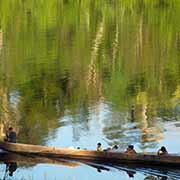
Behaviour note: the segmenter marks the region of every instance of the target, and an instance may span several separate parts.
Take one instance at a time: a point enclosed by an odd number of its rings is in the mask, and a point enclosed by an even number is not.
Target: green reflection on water
[[[69,0],[63,1],[53,0],[49,1],[43,0],[38,2],[34,0],[21,1],[15,0],[0,1],[0,84],[1,106],[0,112],[1,118],[1,132],[10,125],[14,125],[21,135],[18,141],[36,144],[43,144],[49,136],[53,136],[57,127],[65,125],[57,120],[64,116],[64,112],[68,109],[74,117],[72,124],[88,122],[89,108],[101,102],[112,104],[111,111],[112,115],[103,131],[110,144],[122,140],[130,142],[129,137],[123,134],[124,129],[120,126],[124,123],[137,123],[136,129],[141,129],[141,133],[137,140],[132,132],[132,142],[136,140],[142,143],[157,141],[162,132],[156,126],[155,117],[180,119],[177,107],[180,96],[179,70],[180,64],[179,60],[180,52],[180,0],[161,0],[153,1],[149,0],[125,1],[120,0],[116,1],[91,0],[83,1]],[[116,118],[116,112],[121,112],[122,116]],[[158,133],[159,137],[146,137]],[[89,129],[85,124],[84,130]],[[128,118],[123,114],[128,114]]]

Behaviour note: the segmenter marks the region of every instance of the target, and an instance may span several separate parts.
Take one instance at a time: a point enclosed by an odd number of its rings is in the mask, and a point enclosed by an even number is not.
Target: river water
[[[33,0],[2,0],[0,4],[0,133],[2,138],[6,128],[12,126],[16,129],[18,136],[18,142],[60,147],[96,149],[96,144],[101,141],[103,149],[117,144],[120,151],[124,151],[129,144],[133,144],[137,152],[156,152],[160,146],[165,145],[170,153],[180,153],[180,20],[180,0],[158,0],[154,1],[148,0],[88,0],[84,1],[78,0],[43,0],[39,1]],[[171,180],[180,178],[180,173],[172,171],[163,171],[157,170],[155,174],[143,169],[134,168],[135,173],[131,178],[127,173],[126,167],[107,167],[99,172],[97,168],[81,163],[73,168],[66,165],[53,165],[49,163],[27,163],[18,163],[18,167],[11,177],[7,175],[6,179],[79,179],[124,179],[151,180],[165,178]],[[5,164],[1,163],[0,168],[0,178],[3,179],[5,174]]]

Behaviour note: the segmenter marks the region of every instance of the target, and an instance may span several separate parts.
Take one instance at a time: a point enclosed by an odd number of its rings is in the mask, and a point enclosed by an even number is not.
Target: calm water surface
[[[14,126],[18,134],[18,142],[35,144],[48,145],[59,147],[78,147],[92,149],[96,149],[97,142],[101,142],[104,149],[117,143],[120,150],[124,151],[128,144],[133,144],[138,152],[156,152],[160,146],[165,145],[170,153],[180,153],[180,20],[180,0],[138,0],[134,1],[128,0],[88,0],[84,1],[76,0],[43,0],[39,1],[33,0],[1,0],[0,5],[0,134],[2,138],[7,127]],[[130,179],[145,180],[163,179],[156,174],[167,176],[168,180],[180,179],[180,173],[168,172],[158,171],[154,174],[142,169],[135,169],[134,177],[129,177],[125,169],[118,167],[108,167],[109,171],[103,170],[99,173],[96,168],[83,163],[76,167],[71,167],[63,165],[18,163],[18,167],[12,176],[5,179],[107,179]],[[5,164],[0,164],[0,179],[3,179],[5,174]]]

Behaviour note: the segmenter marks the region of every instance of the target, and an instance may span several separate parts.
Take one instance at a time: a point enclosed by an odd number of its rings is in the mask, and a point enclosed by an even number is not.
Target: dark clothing
[[[8,137],[8,142],[16,143],[16,132],[12,131],[12,133],[11,131]]]

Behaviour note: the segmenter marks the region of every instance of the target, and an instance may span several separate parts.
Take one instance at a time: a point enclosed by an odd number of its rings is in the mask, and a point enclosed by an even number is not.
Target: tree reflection
[[[0,53],[1,67],[0,71],[1,119],[1,135],[4,128],[3,123],[14,123],[20,130],[20,141],[38,144],[44,143],[48,137],[50,131],[55,133],[55,129],[64,125],[57,120],[64,116],[64,111],[69,110],[73,116],[73,122],[74,139],[78,140],[80,135],[77,129],[85,132],[89,130],[89,107],[96,106],[96,115],[102,102],[109,102],[113,105],[112,112],[104,127],[103,132],[111,144],[115,142],[120,142],[125,146],[133,141],[142,143],[142,149],[146,149],[148,145],[155,147],[157,141],[163,138],[162,130],[156,126],[156,120],[159,116],[163,120],[179,118],[178,106],[180,97],[179,84],[180,75],[179,70],[180,65],[179,60],[180,35],[179,30],[179,0],[170,1],[160,0],[151,2],[142,0],[112,1],[107,3],[101,0],[97,1],[62,1],[52,0],[34,4],[35,0],[22,2],[14,1],[0,1]],[[19,100],[15,112],[11,109],[10,95],[17,91]]]

